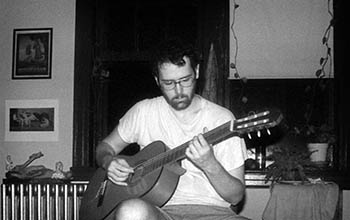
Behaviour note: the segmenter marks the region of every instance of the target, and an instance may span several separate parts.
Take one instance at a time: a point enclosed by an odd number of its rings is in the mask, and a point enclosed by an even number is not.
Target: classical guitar
[[[80,218],[85,220],[108,219],[116,206],[122,201],[133,198],[141,198],[148,201],[157,206],[162,206],[169,200],[176,188],[179,177],[185,171],[181,167],[178,162],[186,157],[185,152],[189,142],[187,142],[173,149],[169,150],[164,143],[160,141],[156,141],[147,146],[142,150],[133,156],[125,157],[127,161],[134,169],[134,173],[128,177],[128,186],[121,186],[114,184],[107,178],[107,174],[105,170],[100,168],[94,173],[84,194],[80,208]],[[233,136],[241,136],[244,134],[250,134],[257,132],[257,136],[261,136],[261,132],[265,131],[267,134],[271,133],[269,129],[279,124],[283,118],[282,114],[277,110],[268,110],[232,121],[229,121],[214,129],[204,134],[204,136],[208,143],[214,145],[224,140]]]

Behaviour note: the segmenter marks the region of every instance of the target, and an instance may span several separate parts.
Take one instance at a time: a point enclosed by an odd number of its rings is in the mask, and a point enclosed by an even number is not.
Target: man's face
[[[170,106],[177,110],[182,110],[187,108],[191,103],[194,96],[196,81],[198,77],[198,67],[195,72],[191,67],[190,61],[187,57],[183,57],[186,63],[184,66],[178,66],[171,63],[166,63],[162,65],[159,69],[159,77],[158,82],[164,97]]]

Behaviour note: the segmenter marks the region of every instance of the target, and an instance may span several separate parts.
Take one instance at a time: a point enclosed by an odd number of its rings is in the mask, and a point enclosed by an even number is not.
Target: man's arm
[[[191,141],[187,149],[186,153],[187,157],[203,171],[209,180],[211,184],[218,194],[225,200],[230,203],[234,205],[242,200],[245,192],[244,175],[244,167],[243,165],[229,172],[224,169],[224,168],[215,157],[212,149],[202,135],[200,134]]]
[[[244,176],[244,166],[239,167],[229,172],[224,169],[218,161],[218,164],[213,166],[209,169],[204,171],[209,180],[211,184],[219,195],[228,202],[234,205],[240,202],[243,198],[245,193]]]
[[[96,156],[97,164],[103,168],[106,169],[108,168],[109,164],[113,159],[113,157],[119,154],[119,153],[129,144],[122,140],[122,139],[119,134],[117,127],[110,133],[110,134],[99,143],[96,149]]]
[[[107,170],[107,174],[109,179],[116,184],[121,185],[126,185],[125,180],[128,178],[129,174],[133,172],[133,169],[129,165],[126,160],[118,157],[117,155],[128,145],[120,136],[117,127],[97,146],[96,152],[96,156],[97,164],[101,167]]]

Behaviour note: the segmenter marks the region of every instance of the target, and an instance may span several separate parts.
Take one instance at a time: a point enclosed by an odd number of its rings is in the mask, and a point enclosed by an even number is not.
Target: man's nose
[[[177,94],[181,94],[183,90],[183,88],[181,84],[179,83],[181,82],[175,82],[174,81],[175,85],[174,89]]]

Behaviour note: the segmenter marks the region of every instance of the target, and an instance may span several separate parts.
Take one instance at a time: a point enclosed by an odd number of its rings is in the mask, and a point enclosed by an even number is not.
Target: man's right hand
[[[118,185],[122,185],[126,187],[127,183],[126,181],[130,174],[134,172],[133,168],[131,167],[130,166],[125,159],[116,157],[110,163],[107,169],[107,171],[108,179],[112,181],[114,183]]]

